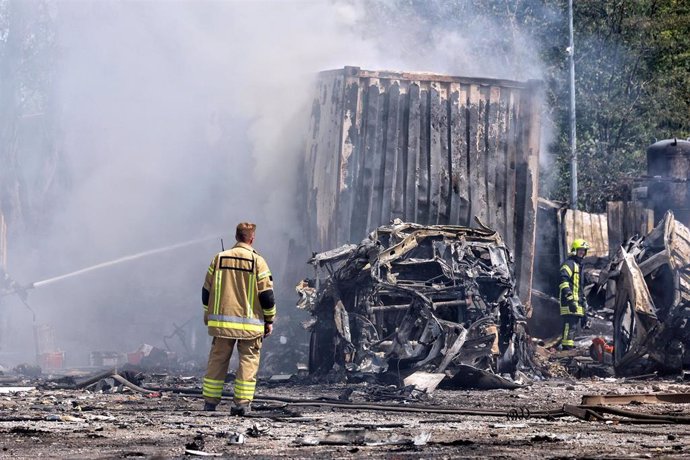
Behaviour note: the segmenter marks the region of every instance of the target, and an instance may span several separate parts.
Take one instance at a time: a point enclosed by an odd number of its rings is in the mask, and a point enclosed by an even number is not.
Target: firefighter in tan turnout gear
[[[263,338],[271,334],[276,311],[273,290],[273,279],[267,263],[253,248],[256,224],[240,223],[236,230],[236,243],[234,247],[215,256],[208,269],[202,291],[202,302],[204,306],[204,321],[213,340],[208,363],[208,369],[203,381],[204,410],[213,411],[220,401],[231,355],[236,345],[239,355],[239,365],[234,384],[234,400],[230,413],[234,415],[244,415],[250,411],[250,405],[253,400]]]
[[[575,239],[572,244],[570,255],[563,263],[560,268],[560,282],[559,287],[560,309],[560,313],[563,320],[563,328],[561,344],[563,351],[574,348],[575,333],[579,323],[584,319],[587,307],[584,291],[584,277],[582,271],[582,264],[589,248],[588,242],[582,239]]]

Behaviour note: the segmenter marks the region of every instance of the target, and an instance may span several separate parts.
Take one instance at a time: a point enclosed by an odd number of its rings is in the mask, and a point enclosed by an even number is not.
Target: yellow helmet
[[[572,244],[571,247],[571,254],[575,254],[578,249],[583,249],[588,250],[590,247],[589,243],[586,240],[582,239],[575,239]]]

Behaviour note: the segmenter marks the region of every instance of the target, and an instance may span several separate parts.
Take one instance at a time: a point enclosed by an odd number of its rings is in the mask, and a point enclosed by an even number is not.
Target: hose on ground
[[[415,413],[472,416],[499,417],[507,416],[510,420],[532,418],[552,419],[574,415],[563,408],[533,412],[526,408],[505,410],[474,410],[449,407],[440,407],[417,405],[390,405],[370,403],[366,404],[335,400],[328,398],[300,399],[278,396],[262,395],[254,398],[255,401],[274,403],[283,403],[293,407],[322,407],[338,409],[376,411],[406,413]],[[604,406],[594,405],[581,405],[575,407],[589,413],[599,421],[604,421],[603,413],[625,418],[616,420],[621,423],[634,424],[690,424],[690,417],[649,414],[636,412]],[[202,391],[197,388],[138,386],[119,374],[116,369],[111,369],[76,384],[72,388],[84,388],[105,378],[111,378],[134,391],[144,394],[161,393],[167,392],[201,397]],[[233,392],[222,391],[222,396],[233,397]]]
[[[115,381],[119,382],[123,385],[133,390],[141,393],[148,394],[154,393],[157,391],[143,388],[131,382],[117,373],[113,373],[110,377],[114,379]]]
[[[294,407],[324,407],[340,409],[361,410],[408,413],[419,413],[476,416],[506,417],[513,414],[515,410],[471,410],[448,407],[441,407],[414,405],[395,406],[370,403],[366,404],[343,401],[336,401],[326,398],[300,399],[267,395],[262,395],[254,397],[254,401],[284,403]],[[145,389],[158,392],[166,392],[193,395],[201,395],[201,390],[197,388],[156,387],[147,385]],[[531,411],[520,411],[521,415],[529,413],[528,417],[541,418],[554,418],[567,415],[560,409],[556,410],[529,412]],[[223,391],[221,396],[228,397],[233,397],[233,392]]]

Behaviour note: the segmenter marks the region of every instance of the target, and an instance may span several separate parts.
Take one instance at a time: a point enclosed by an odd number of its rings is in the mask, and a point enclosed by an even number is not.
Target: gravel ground
[[[458,458],[514,457],[525,458],[614,458],[687,457],[690,453],[689,425],[631,425],[613,422],[586,422],[574,418],[509,420],[506,416],[464,416],[423,413],[394,413],[312,407],[281,408],[277,405],[257,402],[251,418],[230,417],[227,404],[221,404],[215,413],[201,412],[202,400],[196,397],[165,393],[156,398],[129,391],[114,393],[94,393],[83,390],[32,390],[0,395],[0,457],[5,458],[92,458],[181,457],[185,455],[185,446],[194,442],[207,453],[221,454],[225,457],[294,458],[318,457],[323,458]],[[579,404],[583,394],[663,392],[687,392],[687,385],[673,381],[625,382],[621,380],[554,380],[536,383],[532,387],[515,390],[467,391],[436,390],[426,403],[431,407],[439,405],[468,409],[500,409],[503,413],[512,408],[527,408],[531,411],[560,408],[564,404]],[[367,385],[273,385],[260,385],[257,395],[299,398],[329,397],[336,398],[346,389],[354,390],[351,399],[361,403]],[[648,413],[688,415],[685,405],[650,404],[624,408]],[[244,435],[244,444],[231,444],[234,432]],[[323,445],[323,441],[333,443],[341,445]]]

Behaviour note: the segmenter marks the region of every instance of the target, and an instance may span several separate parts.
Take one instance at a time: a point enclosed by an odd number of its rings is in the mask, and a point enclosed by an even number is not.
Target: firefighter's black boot
[[[233,403],[230,412],[231,415],[244,416],[250,413],[251,411],[250,402],[245,402],[247,403]]]

